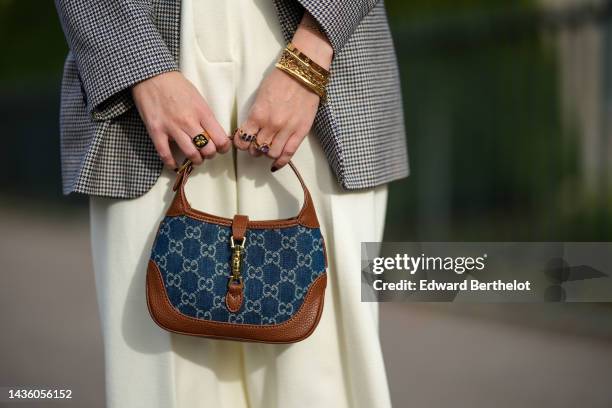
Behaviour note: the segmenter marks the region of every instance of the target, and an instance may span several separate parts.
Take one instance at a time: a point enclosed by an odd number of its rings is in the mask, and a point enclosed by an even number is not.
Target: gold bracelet
[[[286,50],[287,55],[281,57],[280,63],[290,68],[295,64],[299,65],[296,68],[300,74],[304,76],[308,81],[323,87],[327,85],[328,81],[328,77],[323,75],[315,70],[309,65],[292,54]]]
[[[318,94],[322,100],[326,100],[325,84],[321,82],[319,77],[306,67],[304,66],[296,59],[285,51],[278,62],[277,61],[276,67],[285,72],[300,82],[312,91]]]
[[[290,42],[286,45],[286,50],[296,56],[299,60],[308,65],[314,70],[319,73],[325,77],[329,77],[330,73],[329,71],[322,67],[300,51],[294,44]]]
[[[326,102],[326,89],[319,85],[313,83],[291,69],[286,67],[281,64],[277,63],[276,67],[289,75],[305,86],[320,97],[322,102]]]
[[[329,81],[329,77],[330,73],[297,49],[293,44],[289,43],[281,55],[280,60],[276,63],[276,67],[285,72],[300,82],[309,89],[321,97],[322,102],[326,102],[326,87]]]

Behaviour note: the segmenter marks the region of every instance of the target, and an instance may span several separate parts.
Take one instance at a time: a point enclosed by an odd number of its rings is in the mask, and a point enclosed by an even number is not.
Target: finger
[[[255,140],[256,137],[260,130],[259,126],[247,125],[237,129],[234,138],[234,145],[240,150],[248,150]]]
[[[249,152],[252,156],[257,157],[261,156],[263,154],[257,149],[257,145],[261,146],[266,145],[271,146],[273,140],[276,132],[273,128],[266,126],[261,129],[257,135],[255,141],[249,148]]]
[[[257,151],[257,149],[254,141],[249,147],[248,150],[249,154],[254,157],[258,157],[261,156],[261,153]]]
[[[168,168],[173,169],[177,168],[176,162],[172,154],[169,144],[169,140],[168,135],[164,134],[157,134],[151,138],[155,148],[162,161]]]
[[[180,149],[186,157],[190,159],[193,163],[197,165],[201,164],[203,160],[200,152],[195,146],[192,141],[192,137],[182,130],[177,128],[171,132],[171,136]]]
[[[197,135],[203,134],[207,138],[208,142],[205,146],[199,149],[201,155],[206,158],[213,158],[217,150],[216,149],[216,145],[213,141],[209,133],[202,128],[200,124],[195,125],[185,126],[184,131],[190,138],[191,143],[197,150],[197,146],[194,145],[193,138]]]
[[[209,140],[206,146],[205,147],[200,149],[200,153],[204,158],[211,159],[215,156],[218,150],[217,149],[215,142],[213,141],[211,136],[206,132],[207,133],[203,133],[207,138]]]
[[[283,151],[285,145],[290,136],[295,132],[295,127],[290,125],[282,129],[276,134],[271,142],[269,151],[267,156],[273,159],[278,159],[281,155]]]
[[[295,132],[287,141],[279,158],[274,161],[272,165],[271,170],[273,172],[285,166],[292,158],[306,135],[301,135]]]
[[[205,114],[201,122],[201,126],[205,129],[209,136],[215,147],[215,152],[224,153],[230,150],[232,144],[230,139],[224,130],[216,119],[212,114]]]
[[[251,120],[247,120],[243,125],[238,128],[235,134],[234,139],[234,144],[238,149],[243,150],[247,150],[253,141],[248,139],[250,137],[252,140],[257,135],[260,129],[259,125]]]
[[[209,159],[213,158],[218,150],[217,149],[216,143],[212,140],[212,136],[207,132],[209,131],[202,131],[199,133],[204,134],[204,136],[208,139],[208,143],[203,148],[199,149],[200,152],[202,156]]]

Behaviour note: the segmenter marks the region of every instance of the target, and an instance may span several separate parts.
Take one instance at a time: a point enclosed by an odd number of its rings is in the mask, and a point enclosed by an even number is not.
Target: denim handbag
[[[298,216],[286,219],[262,221],[252,221],[245,215],[235,215],[232,220],[193,209],[187,201],[184,187],[193,168],[189,162],[179,169],[173,190],[177,193],[159,226],[149,259],[146,277],[146,295],[149,313],[155,322],[165,330],[182,334],[221,339],[270,343],[289,343],[303,340],[315,330],[322,312],[327,278],[327,263],[325,246],[311,196],[302,178],[293,163],[289,164],[304,190],[304,202]]]

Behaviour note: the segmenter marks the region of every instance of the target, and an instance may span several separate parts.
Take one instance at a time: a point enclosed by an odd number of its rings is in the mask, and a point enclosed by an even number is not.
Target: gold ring
[[[202,132],[204,133],[201,133],[193,137],[192,140],[193,144],[199,149],[201,149],[205,147],[209,142],[209,138],[205,131]]]
[[[252,143],[254,143],[256,150],[264,154],[266,154],[269,152],[271,144],[267,143],[259,143],[256,138],[255,138]]]

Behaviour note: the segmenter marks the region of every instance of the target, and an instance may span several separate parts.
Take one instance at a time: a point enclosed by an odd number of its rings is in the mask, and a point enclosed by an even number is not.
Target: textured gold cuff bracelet
[[[329,81],[329,77],[330,73],[297,49],[293,44],[289,43],[283,52],[279,60],[276,64],[276,67],[285,72],[301,83],[320,97],[322,102],[326,102],[326,87]]]
[[[307,56],[298,49],[290,41],[285,49],[290,53],[295,56],[298,60],[307,65],[313,70],[321,75],[326,78],[329,78],[330,72],[322,67]]]

